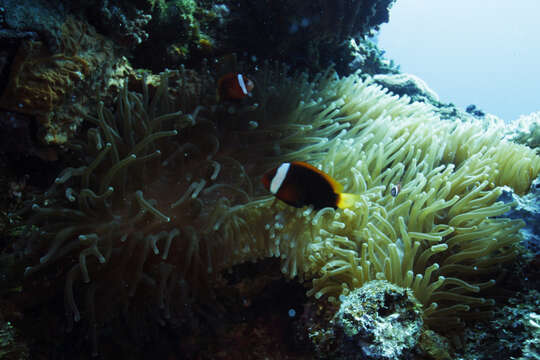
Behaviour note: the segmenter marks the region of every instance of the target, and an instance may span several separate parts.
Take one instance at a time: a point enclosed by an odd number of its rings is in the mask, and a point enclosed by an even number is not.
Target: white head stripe
[[[242,74],[238,74],[237,76],[237,80],[242,91],[244,95],[247,95],[248,93],[244,80]]]
[[[278,168],[275,175],[272,179],[270,186],[270,190],[272,194],[276,194],[278,192],[282,185],[287,175],[288,171],[290,167],[290,163],[282,163]]]

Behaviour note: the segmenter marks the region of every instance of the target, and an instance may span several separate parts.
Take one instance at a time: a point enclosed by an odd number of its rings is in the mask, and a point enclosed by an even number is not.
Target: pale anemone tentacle
[[[411,288],[426,309],[425,321],[436,327],[436,319],[454,317],[457,324],[467,310],[492,304],[481,292],[492,284],[494,264],[515,258],[515,245],[519,240],[520,221],[509,222],[500,216],[515,205],[496,203],[502,185],[508,185],[521,195],[540,171],[540,158],[525,146],[507,142],[474,123],[459,124],[437,118],[428,105],[391,95],[355,74],[341,79],[331,70],[308,81],[308,75],[288,77],[283,69],[269,64],[259,73],[257,107],[234,115],[237,125],[256,121],[259,127],[240,129],[250,133],[241,145],[223,135],[234,135],[235,128],[211,129],[224,115],[206,108],[179,109],[174,107],[168,93],[167,75],[163,75],[153,98],[144,79],[141,96],[121,89],[116,114],[98,103],[97,116],[87,118],[98,127],[87,134],[88,165],[63,173],[46,195],[62,200],[50,207],[36,203],[32,222],[51,232],[34,236],[46,238],[44,260],[26,272],[30,275],[67,256],[72,269],[66,271],[65,300],[69,318],[79,320],[76,291],[79,280],[96,282],[95,294],[88,293],[89,299],[98,298],[106,288],[118,289],[120,301],[127,304],[143,290],[150,290],[157,312],[156,323],[175,315],[173,296],[187,296],[209,287],[209,276],[240,263],[270,257],[278,257],[285,277],[311,281],[308,295],[337,302],[340,294],[378,278]],[[263,172],[287,160],[300,159],[326,171],[342,183],[348,193],[359,194],[358,201],[348,209],[300,210],[272,200],[256,186]],[[79,235],[97,234],[96,246],[105,263],[90,244],[80,242]],[[67,202],[64,187],[75,189],[79,201]],[[390,184],[400,182],[402,187],[397,197],[390,194]],[[85,185],[76,188],[77,180]]]

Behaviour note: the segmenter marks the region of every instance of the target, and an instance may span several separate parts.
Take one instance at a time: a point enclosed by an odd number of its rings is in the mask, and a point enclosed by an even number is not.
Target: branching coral
[[[313,279],[308,294],[337,301],[338,296],[377,278],[411,289],[424,308],[427,323],[451,326],[466,316],[481,316],[481,312],[468,312],[473,306],[483,310],[493,302],[476,294],[492,285],[500,264],[513,259],[521,221],[499,218],[513,205],[496,202],[504,184],[523,194],[540,171],[540,159],[530,148],[501,140],[498,134],[473,123],[458,124],[437,119],[425,105],[389,95],[379,87],[362,81],[357,74],[341,79],[330,71],[309,81],[304,74],[289,79],[282,68],[268,69],[252,75],[257,84],[255,94],[257,104],[231,113],[218,106],[214,110],[197,108],[189,116],[170,106],[165,75],[153,99],[144,85],[141,95],[122,90],[115,113],[102,106],[91,121],[99,127],[88,130],[88,141],[80,146],[89,161],[83,166],[64,170],[42,203],[34,205],[35,215],[32,222],[41,228],[34,238],[43,240],[40,247],[48,249],[37,264],[26,271],[29,275],[54,263],[66,270],[65,299],[70,319],[80,320],[76,289],[84,291],[91,328],[95,330],[99,313],[119,312],[119,307],[136,306],[137,298],[145,299],[144,307],[160,324],[182,313],[182,303],[190,294],[207,291],[214,275],[236,264],[273,256],[282,259],[282,272],[290,278]],[[315,213],[309,208],[297,210],[262,196],[262,188],[253,184],[265,170],[287,159],[312,162],[344,184],[346,191],[362,195],[354,208],[343,210],[323,209]],[[402,191],[394,198],[390,193],[391,184],[402,183]]]

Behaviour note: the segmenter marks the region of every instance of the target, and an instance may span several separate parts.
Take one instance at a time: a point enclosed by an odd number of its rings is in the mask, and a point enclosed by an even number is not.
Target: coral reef
[[[0,98],[0,106],[11,111],[35,116],[42,128],[42,140],[47,144],[64,144],[76,131],[81,122],[89,104],[89,94],[96,94],[103,88],[107,74],[113,62],[113,50],[109,41],[96,34],[92,27],[81,21],[69,17],[63,24],[58,52],[52,53],[45,44],[39,41],[28,40],[21,44],[13,61],[7,86]]]
[[[176,67],[181,64],[191,67],[199,68],[204,58],[211,57],[216,54],[230,52],[218,38],[226,36],[227,32],[225,26],[230,11],[226,4],[216,4],[212,1],[174,0],[169,1],[161,0],[157,1],[146,1],[141,6],[139,11],[152,16],[145,30],[152,34],[152,41],[143,42],[135,49],[133,62],[135,66],[150,69],[155,72],[162,71],[166,68]],[[149,58],[148,53],[158,54]],[[129,4],[123,7],[129,9]]]
[[[527,327],[531,334],[530,338],[525,341],[524,356],[527,358],[540,359],[540,314],[532,312],[529,313]]]
[[[520,231],[524,234],[522,244],[536,256],[540,256],[540,207],[539,203],[540,191],[540,178],[538,178],[533,181],[530,192],[523,196],[519,196],[515,194],[510,189],[506,189],[500,199],[509,202],[514,202],[518,205],[506,215],[508,218],[521,219],[526,223],[525,227]]]
[[[481,126],[485,130],[490,129],[493,131],[496,127],[502,133],[507,134],[505,139],[520,143],[524,142],[514,141],[516,138],[514,132],[518,130],[522,125],[508,127],[504,120],[492,114],[483,112],[474,105],[470,105],[464,110],[452,103],[443,102],[439,99],[439,95],[435,92],[420,78],[412,74],[399,73],[399,69],[395,69],[390,60],[390,64],[385,66],[388,60],[377,57],[375,59],[383,64],[379,66],[375,63],[377,71],[371,74],[373,81],[387,89],[392,93],[399,96],[405,95],[414,102],[422,102],[432,106],[432,110],[442,119],[456,122],[475,123]],[[371,77],[363,76],[364,78],[368,79]]]
[[[509,125],[471,105],[464,111],[443,102],[420,80],[400,72],[370,37],[387,16],[394,0],[324,1],[103,0],[72,3],[59,0],[3,0],[0,7],[0,279],[0,358],[107,358],[307,358],[427,358],[431,359],[538,358],[539,319],[538,296],[540,254],[538,196],[540,166],[538,113],[532,113]],[[361,199],[349,209],[295,209],[271,197],[260,184],[260,175],[280,162],[305,160],[336,179]],[[240,101],[216,100],[216,79],[228,72],[241,72],[254,81],[253,95]]]
[[[139,68],[147,68],[157,72],[183,64],[198,69],[203,59],[233,53],[239,54],[246,59],[269,59],[287,62],[292,65],[302,65],[319,72],[333,63],[338,71],[345,74],[357,69],[358,63],[351,69],[347,63],[353,59],[349,45],[349,39],[357,39],[360,45],[364,42],[362,38],[371,34],[381,24],[388,21],[388,10],[395,0],[376,0],[324,2],[301,1],[297,2],[279,1],[266,2],[250,1],[236,1],[150,0],[129,1],[125,0],[107,0],[86,3],[80,6],[66,5],[67,9],[77,14],[84,14],[100,32],[111,37],[118,45],[132,50],[132,63]],[[384,65],[376,59],[377,53],[369,44],[355,54],[362,54],[364,62],[368,61],[370,65]],[[149,58],[148,52],[156,55]],[[146,40],[151,33],[151,41]]]
[[[540,336],[540,327],[538,311],[540,307],[540,295],[536,289],[509,300],[509,304],[496,310],[494,319],[487,323],[479,323],[465,331],[464,339],[465,343],[456,358],[457,360],[488,359],[500,360],[507,359],[539,359],[540,351],[538,347]]]
[[[7,360],[23,360],[30,359],[30,355],[28,347],[25,343],[21,341],[20,336],[16,332],[16,331],[10,321],[6,322],[4,320],[0,320],[0,358]]]
[[[475,104],[470,104],[470,105],[466,107],[466,112],[476,117],[481,118],[485,116],[485,113],[474,105]]]
[[[454,358],[449,354],[453,354],[452,348],[451,348],[449,340],[440,335],[433,331],[428,329],[424,329],[421,334],[419,340],[417,350],[418,353],[424,355],[419,358],[426,358],[436,360],[451,360]]]
[[[540,112],[533,112],[533,113],[521,116],[519,118],[508,125],[505,130],[509,139],[518,143],[527,145],[530,147],[538,150],[540,146]]]
[[[128,327],[137,329],[135,339],[150,331],[152,324],[175,324],[188,314],[190,299],[209,297],[221,271],[240,263],[271,257],[281,258],[281,271],[286,277],[312,281],[307,295],[335,302],[373,280],[383,280],[411,290],[423,307],[423,320],[432,328],[450,329],[463,326],[464,319],[488,316],[494,301],[487,297],[503,264],[515,258],[523,221],[500,217],[516,204],[497,202],[504,184],[512,187],[516,193],[524,194],[540,171],[540,158],[529,147],[505,141],[498,132],[485,130],[478,123],[456,123],[438,119],[427,105],[390,95],[380,87],[361,80],[358,74],[340,78],[330,70],[309,81],[304,73],[290,78],[283,67],[268,65],[250,75],[256,84],[252,106],[231,109],[222,105],[188,108],[184,114],[169,94],[167,78],[189,76],[187,70],[164,74],[153,97],[144,79],[140,94],[122,88],[114,111],[100,104],[96,117],[87,117],[98,127],[88,130],[87,141],[79,144],[85,164],[65,169],[42,199],[33,202],[31,223],[38,227],[25,247],[36,259],[27,270],[29,286],[38,287],[63,277],[66,309],[69,321],[87,320],[96,353],[100,327],[123,314]],[[262,186],[254,186],[263,172],[281,161],[308,160],[344,184],[346,191],[360,194],[361,199],[353,209],[337,210],[294,209],[263,195]],[[390,186],[399,182],[403,190],[395,197],[390,194]],[[121,309],[141,315],[129,319]]]
[[[348,65],[350,70],[353,72],[358,70],[362,71],[362,75],[368,75],[372,76],[376,74],[399,74],[399,65],[395,64],[393,60],[389,60],[384,57],[385,52],[378,47],[376,42],[377,38],[369,38],[353,39],[350,40],[349,47],[353,58]]]
[[[129,48],[137,46],[149,38],[149,34],[145,29],[152,18],[151,14],[145,14],[142,10],[134,9],[130,6],[127,7],[126,11],[122,8],[107,0],[105,0],[98,9],[97,14],[92,17],[98,28],[105,34],[109,35],[119,43]]]
[[[417,102],[425,102],[433,104],[439,103],[439,96],[432,90],[431,90],[423,80],[413,75],[400,73],[394,75],[378,74],[373,76],[374,82],[388,89],[393,93],[400,96],[406,95],[411,98],[412,101]]]
[[[388,21],[388,12],[394,0],[365,0],[352,2],[339,0],[334,2],[318,1],[320,2],[304,1],[291,2],[287,1],[257,2],[249,1],[231,2],[231,17],[228,28],[227,43],[233,49],[248,49],[250,55],[255,55],[259,58],[280,60],[295,66],[300,65],[321,72],[333,62],[339,72],[350,73],[348,62],[352,59],[347,42],[352,38],[361,38],[369,34],[381,24]],[[249,38],[243,35],[247,33],[253,34]]]
[[[321,358],[346,359],[385,359],[406,358],[408,353],[415,347],[423,326],[421,306],[412,294],[411,290],[401,288],[386,281],[374,280],[340,298],[341,306],[329,323],[327,328],[312,332],[309,337],[314,341],[317,352]]]
[[[66,20],[67,15],[63,7],[60,3],[41,0],[2,0],[2,20],[0,24],[0,39],[10,39],[14,40],[27,39],[39,40],[45,43],[48,50],[52,52],[56,52],[60,46],[61,29],[62,25]]]
[[[5,299],[7,293],[15,291],[20,291],[20,289],[8,289],[4,287],[5,283],[5,275],[0,278],[1,285],[0,288],[0,294],[2,298],[0,301],[0,358],[3,360],[24,360],[31,359],[31,352],[25,336],[17,328],[15,324],[19,322],[22,316],[18,309],[8,302]],[[2,275],[6,272],[2,271]]]

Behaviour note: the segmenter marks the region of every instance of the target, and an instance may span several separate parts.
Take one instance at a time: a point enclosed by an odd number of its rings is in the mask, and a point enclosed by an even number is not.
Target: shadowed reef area
[[[202,2],[192,9],[189,2],[140,2],[137,13],[121,0],[94,9],[65,7],[64,11],[80,16],[66,18],[58,33],[45,32],[58,42],[11,36],[13,52],[1,103],[0,121],[8,146],[0,146],[5,173],[0,176],[2,299],[0,303],[0,349],[10,358],[84,358],[251,359],[333,359],[457,359],[465,347],[479,352],[473,331],[512,312],[514,321],[529,322],[519,335],[525,345],[514,351],[533,354],[537,319],[529,290],[534,288],[535,240],[536,179],[540,171],[534,130],[505,128],[494,116],[470,116],[427,96],[399,95],[399,85],[391,90],[375,81],[369,72],[323,61],[306,66],[274,58],[254,45],[248,47],[261,59],[226,53],[225,41],[208,52],[194,50],[195,32],[180,38],[192,52],[157,74],[131,66],[148,43],[142,29],[157,36],[174,9],[184,15],[181,24],[196,23],[204,39],[219,28],[234,29],[236,20],[223,11],[223,23],[204,17],[216,6],[245,6]],[[336,43],[365,35],[383,19],[389,3],[360,1],[356,7],[346,2],[334,9],[329,4],[288,6],[299,14],[283,20],[276,4],[271,5],[273,22],[264,28],[287,46],[299,41],[327,50],[328,38],[310,33],[303,17],[326,27],[329,17],[344,18]],[[269,195],[260,182],[263,174],[280,163],[299,160],[309,162],[341,183],[347,193],[358,194],[358,200],[348,209],[293,208]],[[215,97],[219,77],[230,72],[245,73],[254,84],[253,93],[238,101]],[[136,28],[143,46],[127,42],[124,32],[114,35],[92,16],[106,11]],[[367,51],[361,62],[370,72],[397,73],[372,46],[354,43],[355,51]],[[260,11],[255,3],[247,11],[255,17]],[[171,47],[166,37],[154,49]],[[516,297],[525,299],[521,310],[516,310]],[[2,14],[17,12],[11,2]],[[5,29],[23,31],[4,21]],[[34,27],[35,36],[42,37],[43,29]]]

